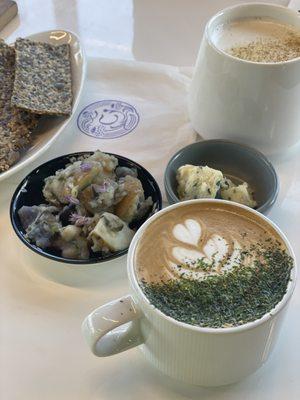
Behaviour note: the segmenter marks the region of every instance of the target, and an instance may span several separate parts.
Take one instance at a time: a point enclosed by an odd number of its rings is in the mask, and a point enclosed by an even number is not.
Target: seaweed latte
[[[286,247],[279,235],[270,225],[249,211],[226,204],[204,202],[202,203],[182,205],[163,213],[148,226],[139,241],[135,255],[136,272],[142,289],[152,304],[166,314],[180,321],[195,325],[217,328],[235,326],[256,320],[272,310],[285,294],[294,262],[287,253]]]

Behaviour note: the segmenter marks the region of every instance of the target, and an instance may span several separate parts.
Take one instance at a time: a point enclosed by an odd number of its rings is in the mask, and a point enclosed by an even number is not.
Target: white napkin
[[[103,151],[115,153],[129,158],[144,166],[156,179],[163,193],[163,175],[168,161],[177,150],[197,140],[197,136],[189,124],[186,107],[186,98],[188,86],[190,82],[190,70],[170,66],[130,61],[120,61],[96,58],[88,60],[88,74],[80,103],[73,119],[66,129],[64,135],[46,156],[56,156],[76,151],[93,150],[99,149]],[[97,130],[104,128],[102,122],[106,122],[109,130],[112,125],[111,137],[119,130],[114,127],[122,124],[122,113],[113,113],[112,105],[120,107],[121,102],[125,102],[134,107],[137,113],[133,117],[133,126],[137,121],[137,114],[139,114],[139,121],[134,129],[126,135],[111,139],[102,139],[90,136],[82,132],[78,126],[88,131],[92,131],[92,126]],[[82,115],[82,110],[92,103],[106,100],[115,100],[106,106],[98,107],[98,114],[91,126],[88,126],[86,115]],[[130,127],[130,120],[124,128]]]
[[[295,9],[293,10],[300,11],[300,0],[291,0],[290,2],[289,0],[288,7],[288,8]]]

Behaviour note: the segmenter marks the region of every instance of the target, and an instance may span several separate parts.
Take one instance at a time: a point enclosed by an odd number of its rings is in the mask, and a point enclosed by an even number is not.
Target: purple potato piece
[[[137,177],[137,170],[134,168],[122,167],[118,166],[115,171],[116,175],[118,178],[122,178],[128,175],[133,177]]]
[[[40,212],[40,210],[39,206],[33,205],[35,206],[23,206],[18,210],[18,214],[22,225],[25,230],[27,229],[30,224],[34,222],[35,218],[36,219]]]
[[[33,212],[30,214],[28,210],[25,211],[25,216],[28,216],[29,221],[29,215],[33,217],[35,212],[36,214],[34,219],[27,227],[25,236],[30,242],[34,243],[39,247],[43,249],[52,246],[52,241],[59,231],[62,226],[59,220],[58,213],[58,208],[53,206],[42,205],[38,206],[32,206]]]

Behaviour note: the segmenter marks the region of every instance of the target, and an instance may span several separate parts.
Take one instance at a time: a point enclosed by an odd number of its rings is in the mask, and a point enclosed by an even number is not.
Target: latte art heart
[[[200,224],[196,221],[192,219],[186,219],[183,224],[176,224],[174,228],[173,229],[173,234],[176,239],[180,241],[188,244],[197,245],[201,237],[201,228]]]
[[[201,227],[198,221],[188,219],[182,224],[176,224],[172,232],[176,240],[181,242],[181,246],[175,246],[172,250],[173,259],[168,259],[168,265],[173,274],[179,277],[184,277],[188,279],[198,280],[203,279],[208,275],[215,275],[228,271],[239,262],[240,256],[241,246],[237,240],[230,238],[232,245],[223,237],[217,234],[213,234],[206,242],[200,244],[201,232]],[[189,248],[184,244],[189,244]]]

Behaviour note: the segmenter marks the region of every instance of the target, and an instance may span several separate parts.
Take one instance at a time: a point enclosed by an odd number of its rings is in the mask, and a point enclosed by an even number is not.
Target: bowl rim
[[[96,151],[91,150],[89,151],[84,151],[64,154],[49,160],[41,164],[29,172],[18,185],[13,194],[10,203],[9,213],[11,224],[17,236],[22,242],[28,248],[40,256],[59,262],[67,264],[86,265],[93,265],[110,261],[123,256],[123,255],[127,254],[129,247],[121,251],[114,253],[112,253],[104,257],[97,257],[87,260],[69,259],[51,254],[26,240],[16,224],[16,212],[17,214],[16,202],[17,198],[28,178],[40,169],[45,167],[50,164],[50,165],[63,158],[79,157],[88,154],[92,154]],[[155,213],[162,209],[162,196],[160,188],[156,180],[150,172],[138,163],[126,157],[114,153],[104,152],[103,153],[114,156],[119,160],[132,163],[143,171],[147,177],[148,180],[152,181],[158,198],[157,203],[158,210]]]
[[[170,197],[174,203],[181,202],[176,193],[171,186],[169,177],[170,177],[169,171],[172,164],[179,155],[184,151],[186,151],[194,146],[203,144],[203,145],[211,143],[212,144],[224,144],[233,145],[245,150],[257,156],[264,164],[266,168],[270,171],[272,176],[273,176],[274,182],[272,194],[267,200],[256,209],[257,212],[263,213],[270,209],[273,205],[278,197],[279,189],[279,181],[278,176],[275,169],[273,165],[270,161],[263,153],[256,149],[250,146],[237,142],[229,140],[223,139],[211,139],[207,140],[201,140],[190,144],[178,150],[169,160],[165,170],[164,177],[164,184],[166,192]]]

